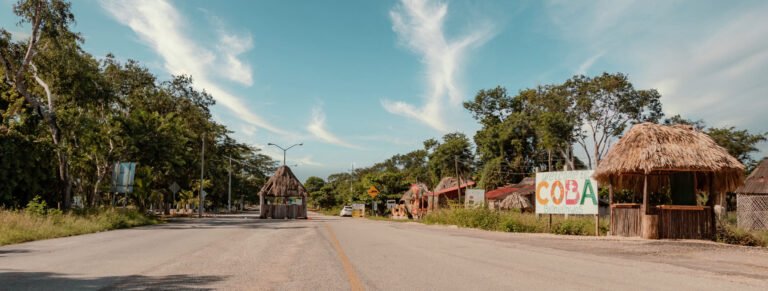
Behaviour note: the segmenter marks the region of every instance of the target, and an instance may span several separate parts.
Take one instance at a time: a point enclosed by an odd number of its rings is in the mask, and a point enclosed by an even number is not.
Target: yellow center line
[[[323,223],[329,235],[330,240],[342,264],[344,270],[347,275],[349,282],[351,290],[356,291],[365,289],[361,281],[357,275],[353,266],[349,259],[344,252],[339,242],[330,226],[326,223]]]

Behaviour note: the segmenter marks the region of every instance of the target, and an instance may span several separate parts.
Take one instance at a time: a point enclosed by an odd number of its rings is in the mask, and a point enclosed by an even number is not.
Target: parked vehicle
[[[339,215],[343,217],[346,216],[352,216],[353,210],[351,206],[344,206],[341,210]]]

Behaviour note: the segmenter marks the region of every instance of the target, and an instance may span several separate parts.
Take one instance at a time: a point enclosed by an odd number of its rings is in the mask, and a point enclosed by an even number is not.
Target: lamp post
[[[272,143],[268,143],[268,145],[274,146],[279,148],[279,149],[283,150],[283,157],[284,155],[283,162],[283,166],[287,165],[286,164],[286,152],[290,149],[296,146],[303,146],[303,143],[295,144],[287,148],[284,148],[276,144]]]

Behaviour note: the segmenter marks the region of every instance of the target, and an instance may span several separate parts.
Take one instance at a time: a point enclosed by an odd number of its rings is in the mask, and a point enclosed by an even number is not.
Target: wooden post
[[[643,209],[641,215],[641,220],[642,230],[641,234],[643,238],[648,239],[659,239],[659,226],[658,215],[654,214],[652,215],[648,213],[648,183],[647,174],[644,175],[643,198]]]
[[[599,213],[597,214],[595,214],[595,228],[596,236],[600,236],[599,229]]]
[[[549,214],[549,219],[548,226],[549,232],[552,232],[552,214]]]
[[[608,235],[612,235],[611,231],[613,224],[613,206],[612,208],[613,200],[613,192],[612,183],[609,182],[608,188],[609,190],[609,228]]]

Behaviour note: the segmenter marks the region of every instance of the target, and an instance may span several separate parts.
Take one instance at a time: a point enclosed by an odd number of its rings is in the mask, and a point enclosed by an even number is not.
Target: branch
[[[55,111],[54,110],[52,95],[48,85],[38,76],[38,74],[36,66],[31,62],[30,61],[30,65],[32,69],[33,76],[36,81],[44,90],[45,91],[48,102],[48,110],[51,112]]]
[[[15,79],[19,84],[23,84],[22,78],[23,74],[30,62],[35,52],[34,48],[38,40],[41,21],[41,13],[43,1],[39,1],[37,6],[35,10],[35,14],[33,22],[32,34],[29,40],[27,50],[24,57],[23,61],[16,74],[16,78]]]

